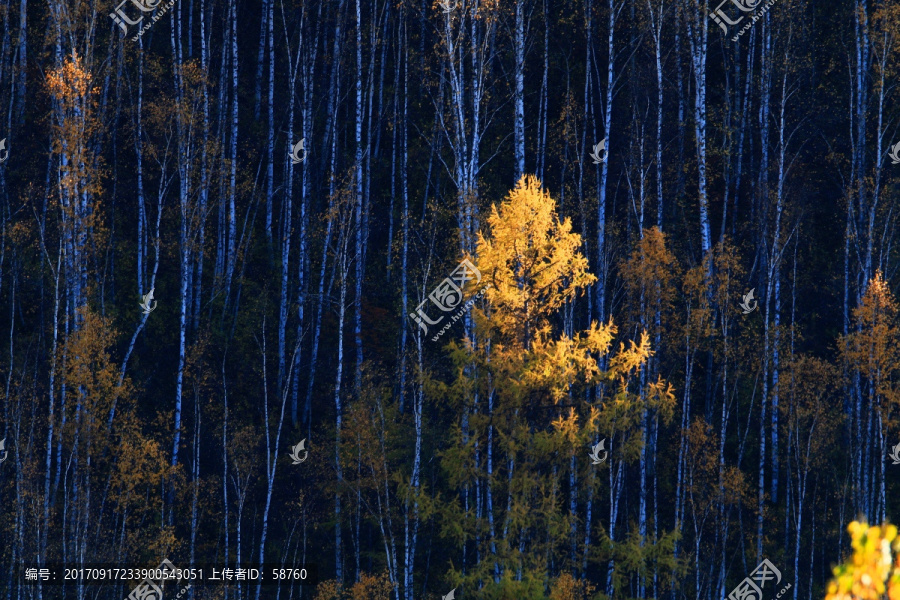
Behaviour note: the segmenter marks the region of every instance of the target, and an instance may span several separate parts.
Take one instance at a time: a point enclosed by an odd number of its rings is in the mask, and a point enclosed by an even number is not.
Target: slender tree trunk
[[[514,104],[514,142],[515,154],[514,163],[515,167],[514,181],[518,181],[525,171],[525,136],[524,113],[524,68],[525,54],[524,7],[525,0],[515,0],[515,36],[514,43],[515,65],[514,75],[515,81]]]

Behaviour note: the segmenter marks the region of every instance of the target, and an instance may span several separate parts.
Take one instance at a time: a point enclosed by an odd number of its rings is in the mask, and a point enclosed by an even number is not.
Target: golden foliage
[[[870,382],[871,386],[866,386],[875,396],[869,400],[876,404],[879,411],[889,410],[900,403],[900,388],[897,384],[897,380],[900,375],[900,329],[897,325],[897,303],[881,273],[877,272],[870,282],[859,306],[853,310],[854,331],[841,339],[841,350],[843,357],[851,367],[855,371]],[[876,398],[887,400],[887,403],[875,402]]]
[[[592,598],[595,592],[595,586],[589,582],[575,579],[570,573],[564,573],[557,578],[552,587],[550,595],[550,600],[583,600]]]
[[[102,159],[91,150],[95,137],[101,134],[101,124],[97,116],[98,87],[92,85],[92,75],[77,52],[73,52],[60,67],[46,74],[47,88],[57,107],[56,116],[53,122],[52,149],[59,157],[58,167],[59,173],[59,202],[63,217],[62,225],[66,236],[74,241],[76,259],[84,260],[86,253],[99,250],[99,240],[105,237],[100,211],[93,201],[94,197],[100,193],[103,173],[101,167]],[[89,235],[94,243],[88,243]]]
[[[800,354],[785,366],[784,374],[779,381],[781,395],[788,400],[778,406],[789,431],[795,432],[790,442],[797,445],[796,459],[800,472],[805,474],[814,468],[828,464],[829,460],[828,450],[834,439],[838,438],[842,421],[840,373],[834,365],[821,359]]]
[[[110,350],[115,342],[116,333],[109,319],[100,316],[85,307],[78,312],[82,324],[71,336],[60,354],[66,357],[62,382],[77,400],[67,405],[73,413],[67,427],[79,428],[81,438],[90,442],[106,424],[106,419],[115,398],[130,394],[130,387],[126,379],[120,387],[117,364],[111,359]],[[74,435],[74,428],[66,433]],[[75,419],[74,411],[80,413]]]
[[[889,523],[882,526],[869,526],[865,523],[854,521],[849,524],[847,529],[851,536],[853,553],[851,558],[833,569],[834,577],[828,586],[828,592],[825,600],[879,600],[884,597],[886,592],[889,600],[900,600],[900,541],[897,537],[897,528]],[[892,558],[892,551],[897,556]]]
[[[394,586],[390,581],[386,572],[379,575],[370,575],[362,572],[358,582],[348,589],[344,588],[334,580],[323,581],[317,586],[314,600],[390,600]]]
[[[582,243],[580,235],[572,233],[570,220],[559,221],[555,202],[536,177],[528,175],[522,177],[499,208],[494,204],[487,220],[490,232],[488,236],[478,232],[478,267],[491,285],[486,294],[494,312],[490,324],[505,338],[513,338],[527,350],[537,332],[546,327],[548,318],[566,302],[572,299],[578,290],[592,283],[597,279],[587,271],[588,261],[579,251]]]
[[[96,96],[99,92],[98,88],[92,85],[92,75],[84,65],[83,60],[74,50],[72,54],[58,69],[50,71],[46,76],[47,87],[54,100],[58,104],[62,121],[54,123],[53,151],[61,156],[62,186],[65,192],[72,194],[86,191],[78,186],[84,185],[88,167],[93,165],[94,158],[89,147],[89,139],[100,130],[100,124],[96,117]]]
[[[667,421],[676,402],[670,385],[662,380],[641,382],[651,354],[649,334],[639,331],[639,340],[615,344],[616,325],[591,321],[583,330],[576,329],[565,309],[579,292],[596,281],[582,252],[581,236],[572,232],[571,221],[558,219],[556,203],[534,176],[523,176],[501,204],[493,206],[485,230],[478,233],[478,255],[473,260],[482,274],[481,286],[491,285],[474,310],[475,339],[449,346],[456,378],[451,386],[433,383],[428,395],[448,400],[453,408],[467,411],[466,425],[454,424],[449,438],[458,441],[442,452],[442,463],[451,486],[457,489],[481,478],[492,479],[496,497],[508,497],[503,529],[514,531],[543,531],[541,539],[525,553],[505,539],[491,538],[487,521],[465,517],[467,509],[456,502],[443,506],[444,536],[459,544],[480,540],[505,572],[546,572],[549,560],[567,562],[567,556],[554,554],[569,543],[577,516],[564,509],[559,499],[565,477],[599,483],[584,454],[599,436],[610,439],[612,460],[635,461],[641,449],[640,425],[648,410]],[[544,582],[538,595],[531,596],[504,579],[483,591],[484,598],[543,597]],[[554,598],[578,597],[587,590],[566,579],[557,580]],[[466,574],[467,582],[491,579],[492,561],[485,561]],[[488,447],[498,459],[488,474],[478,454]],[[660,263],[669,268],[661,235],[650,238],[658,243],[651,252],[663,254]],[[572,473],[556,468],[562,458]]]
[[[679,268],[674,255],[668,247],[666,235],[655,226],[644,230],[643,235],[628,258],[621,266],[622,279],[633,306],[637,306],[643,300],[645,313],[649,316],[649,309],[655,311],[657,306],[664,316],[672,310],[676,294],[675,282],[679,274]]]

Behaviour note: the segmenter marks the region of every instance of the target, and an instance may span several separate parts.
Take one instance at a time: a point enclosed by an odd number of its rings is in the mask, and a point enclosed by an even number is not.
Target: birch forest
[[[132,599],[136,581],[27,581],[24,567],[267,565],[315,572],[312,580],[203,582],[179,597],[191,600],[787,600],[888,598],[884,585],[839,595],[828,584],[857,550],[887,548],[897,531],[859,528],[900,520],[900,258],[900,2],[886,0],[0,0],[0,600]]]

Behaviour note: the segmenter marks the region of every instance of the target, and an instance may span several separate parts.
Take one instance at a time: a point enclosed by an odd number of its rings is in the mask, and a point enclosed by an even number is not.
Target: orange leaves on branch
[[[732,466],[723,468],[721,486],[719,480],[719,449],[720,439],[711,425],[699,417],[692,422],[687,432],[688,445],[685,464],[687,488],[686,501],[695,515],[704,515],[715,506],[723,504],[736,505],[749,505],[752,500],[750,491],[743,473],[739,468]],[[704,519],[698,526],[713,527],[715,523]]]
[[[110,350],[114,345],[116,332],[111,326],[109,319],[104,318],[86,308],[78,310],[82,325],[69,338],[63,354],[66,358],[62,382],[78,398],[77,403],[68,404],[69,409],[81,411],[79,419],[74,419],[74,414],[69,422],[68,427],[80,426],[82,439],[92,440],[101,428],[105,428],[109,411],[114,399],[128,395],[130,388],[126,379],[120,387],[118,367],[111,359]]]
[[[377,576],[361,573],[358,581],[348,589],[333,580],[324,581],[317,586],[314,600],[390,600],[394,585],[390,582],[387,572]]]
[[[633,305],[641,304],[639,298],[644,298],[645,311],[655,311],[657,306],[664,315],[670,312],[676,296],[675,282],[679,274],[679,269],[675,256],[667,246],[667,236],[656,227],[643,231],[643,238],[639,240],[631,254],[621,267],[622,280]]]
[[[550,339],[548,326],[537,333],[532,348],[531,360],[527,362],[523,380],[533,386],[550,389],[554,402],[560,402],[570,388],[580,378],[587,382],[597,382],[602,375],[596,357],[608,354],[616,328],[612,325],[599,325],[593,322],[588,330],[570,337],[564,334],[555,340]]]
[[[72,56],[66,59],[60,67],[48,73],[45,80],[53,100],[58,103],[61,120],[54,123],[53,149],[55,153],[61,154],[64,168],[70,164],[72,172],[79,173],[90,163],[87,155],[89,138],[99,130],[99,124],[96,119],[96,99],[99,89],[91,85],[92,75],[85,66],[81,57],[74,50]]]
[[[550,600],[581,600],[594,597],[596,586],[587,581],[577,579],[569,573],[563,573],[554,581],[551,587]]]
[[[900,330],[897,323],[898,305],[881,273],[877,272],[871,281],[860,305],[853,310],[854,331],[841,339],[841,351],[844,358],[851,368],[871,383],[867,388],[871,389],[877,397],[888,401],[886,408],[881,401],[876,402],[879,411],[900,404],[900,386],[896,385],[900,373]]]
[[[73,51],[72,57],[64,62],[61,67],[48,73],[47,78],[48,85],[56,100],[63,102],[66,107],[74,107],[91,93],[96,92],[98,88],[90,88],[92,78],[91,73],[86,70],[83,64],[83,60],[78,56],[77,51]]]
[[[847,529],[851,536],[853,556],[833,569],[834,579],[828,584],[828,593],[825,600],[880,600],[886,595],[891,600],[900,600],[900,541],[897,537],[897,528],[889,523],[882,526],[869,526],[865,523],[854,521],[849,524]]]
[[[621,342],[619,351],[612,359],[610,365],[610,371],[623,379],[630,375],[643,365],[652,354],[650,347],[649,337],[646,332],[642,332],[640,344],[635,344],[634,340],[630,340],[627,350],[625,344]]]
[[[76,51],[64,60],[61,66],[47,74],[46,83],[55,105],[53,124],[52,147],[54,153],[58,155],[59,184],[58,195],[63,218],[64,235],[74,240],[76,259],[81,260],[84,254],[100,246],[97,238],[103,235],[101,212],[93,205],[93,199],[101,190],[102,171],[100,167],[102,159],[91,151],[95,137],[101,134],[101,124],[97,116],[98,87],[92,86],[92,75]],[[88,244],[88,235],[93,238],[93,244]]]

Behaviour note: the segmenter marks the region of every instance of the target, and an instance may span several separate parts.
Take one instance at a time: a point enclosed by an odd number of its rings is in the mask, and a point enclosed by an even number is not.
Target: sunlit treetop
[[[581,236],[571,231],[571,223],[568,218],[561,221],[557,215],[555,202],[536,177],[524,175],[499,206],[493,205],[488,220],[489,235],[478,232],[478,266],[484,277],[482,284],[489,283],[491,287],[486,294],[492,307],[491,322],[502,336],[511,336],[528,349],[536,331],[546,326],[549,317],[582,288],[593,283],[597,279],[587,271],[588,261],[579,251],[582,243]]]

